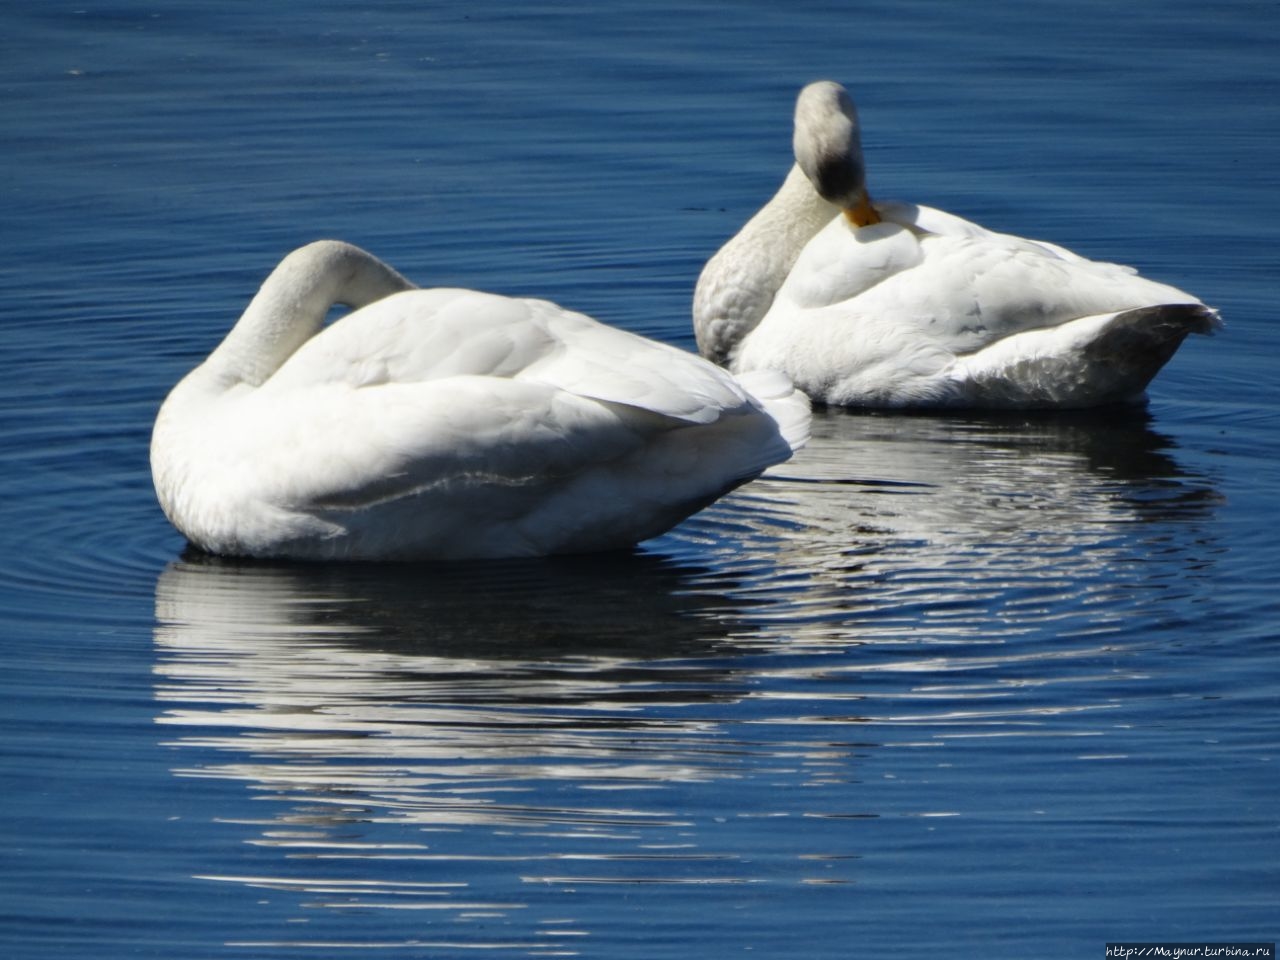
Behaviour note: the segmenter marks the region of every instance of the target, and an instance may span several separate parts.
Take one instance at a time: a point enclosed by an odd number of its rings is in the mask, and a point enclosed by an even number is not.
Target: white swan
[[[695,290],[693,316],[700,353],[736,371],[780,369],[817,402],[868,407],[951,406],[1036,408],[1079,407],[1136,399],[1189,333],[1208,334],[1221,325],[1217,312],[1186,292],[1140,277],[1130,268],[1087,260],[1055,245],[998,233],[930,207],[868,200],[855,106],[841,85],[823,80],[803,88],[796,103],[794,143],[796,164],[777,194],[706,264]]]
[[[214,554],[305,559],[415,559],[523,556],[622,548],[656,535],[785,458],[808,437],[808,401],[778,374],[749,379],[749,388],[702,358],[602,324],[544,301],[517,299],[458,289],[420,290],[373,256],[344,242],[319,241],[291,253],[271,274],[222,344],[172,390],[159,412],[152,437],[151,462],[157,496],[169,520],[194,544]],[[357,308],[322,329],[325,316],[335,302]]]

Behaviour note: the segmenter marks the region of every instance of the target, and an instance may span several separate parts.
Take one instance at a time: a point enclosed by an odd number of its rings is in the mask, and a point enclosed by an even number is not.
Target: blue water
[[[45,0],[6,6],[0,40],[0,216],[4,240],[0,350],[0,952],[12,958],[661,957],[878,958],[1101,957],[1107,940],[1277,940],[1280,905],[1280,643],[1280,399],[1274,309],[1280,235],[1280,9],[1270,3],[798,3],[166,3]],[[293,246],[327,235],[364,245],[419,282],[548,297],[629,329],[690,348],[689,299],[700,265],[774,189],[788,167],[790,105],[799,85],[822,76],[845,81],[860,103],[873,193],[942,206],[986,224],[1134,265],[1223,309],[1227,331],[1183,346],[1138,412],[1064,417],[942,417],[820,413],[803,455],[628,556],[429,568],[242,566],[190,556],[153,501],[147,462],[149,426],[167,389],[217,343],[270,267]]]

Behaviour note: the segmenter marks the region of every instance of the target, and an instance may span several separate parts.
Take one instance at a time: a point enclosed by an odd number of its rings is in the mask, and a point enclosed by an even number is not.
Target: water
[[[1109,940],[1276,940],[1280,850],[1276,811],[1280,553],[1271,523],[1280,486],[1280,411],[1274,330],[1280,16],[1271,4],[788,4],[362,4],[52,3],[7,8],[0,50],[4,232],[0,536],[0,946],[24,958],[640,957],[1091,957]],[[1222,308],[1225,335],[1188,343],[1156,381],[1146,410],[1070,417],[948,417],[821,413],[804,454],[629,556],[446,567],[313,567],[226,563],[188,555],[152,498],[145,445],[165,391],[213,346],[284,251],[324,235],[364,244],[418,281],[549,297],[624,327],[690,348],[689,299],[699,265],[776,186],[787,166],[789,105],[800,84],[820,76],[846,81],[861,103],[872,188],[1139,267]]]

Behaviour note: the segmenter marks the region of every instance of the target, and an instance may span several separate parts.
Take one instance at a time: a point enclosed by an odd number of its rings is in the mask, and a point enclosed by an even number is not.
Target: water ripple
[[[719,572],[755,585],[750,595],[761,602],[752,618],[793,624],[793,640],[883,643],[926,635],[931,643],[1007,643],[1059,620],[1059,630],[1093,633],[1119,627],[1155,585],[1176,592],[1190,589],[1183,580],[1204,557],[1191,554],[1153,571],[1145,561],[1152,549],[1185,549],[1161,542],[1164,523],[1204,523],[1221,499],[1208,479],[1186,473],[1169,454],[1170,443],[1151,429],[1146,414],[1137,410],[1123,417],[953,419],[824,413],[815,418],[814,441],[792,462],[781,466],[729,509],[707,512],[679,529],[674,537],[696,545],[721,543]]]

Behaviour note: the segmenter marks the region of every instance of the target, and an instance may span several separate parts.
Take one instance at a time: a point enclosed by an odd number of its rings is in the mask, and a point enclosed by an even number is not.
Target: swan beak
[[[856,227],[862,227],[881,222],[881,218],[873,207],[865,190],[859,190],[857,197],[857,203],[852,207],[844,208],[844,216]]]

